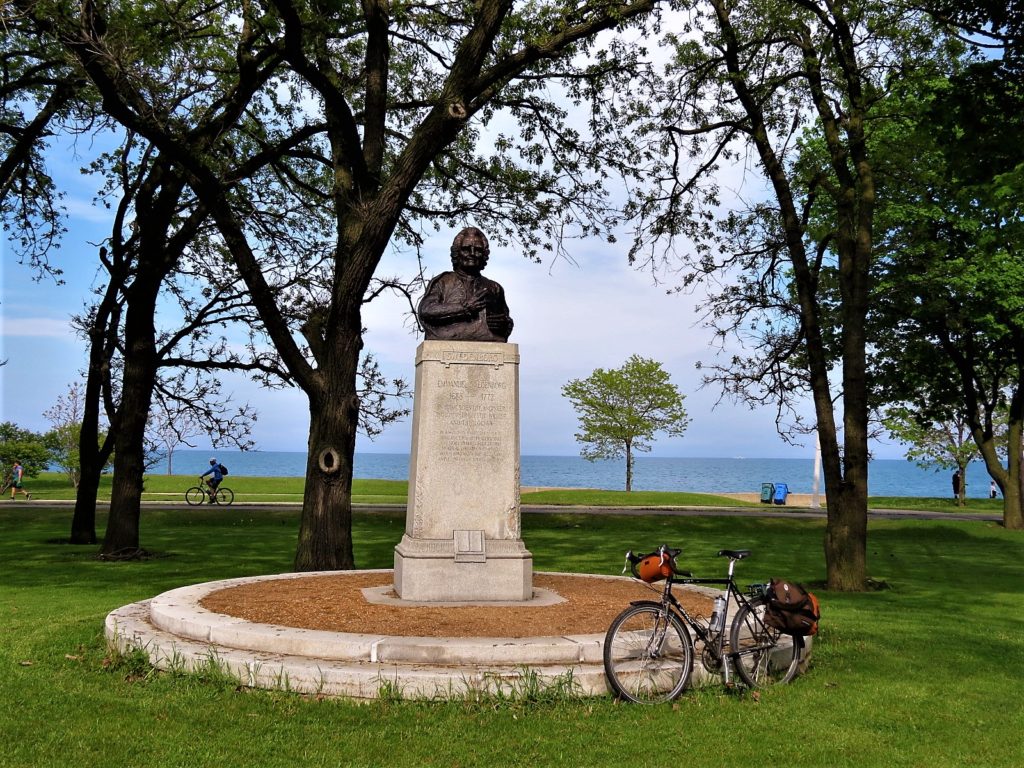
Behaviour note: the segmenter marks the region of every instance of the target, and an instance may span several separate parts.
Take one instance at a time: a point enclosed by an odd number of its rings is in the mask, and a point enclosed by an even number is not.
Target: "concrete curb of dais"
[[[141,649],[156,668],[198,672],[213,665],[250,687],[285,690],[306,694],[371,699],[390,694],[413,699],[469,698],[480,694],[513,693],[532,683],[542,686],[571,683],[573,692],[586,696],[606,695],[609,691],[603,669],[603,634],[513,638],[481,637],[415,637],[321,631],[257,623],[209,611],[198,604],[206,595],[224,588],[266,580],[323,576],[328,571],[240,578],[186,586],[113,610],[105,619],[105,633],[109,645],[123,654]],[[697,686],[720,681],[718,674],[710,675],[697,660],[690,683]],[[377,570],[351,573],[381,573]]]

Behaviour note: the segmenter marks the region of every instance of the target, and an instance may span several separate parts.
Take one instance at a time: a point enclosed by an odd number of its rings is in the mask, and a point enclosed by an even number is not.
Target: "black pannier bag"
[[[772,579],[766,591],[767,603],[764,621],[766,625],[774,628],[785,634],[797,636],[812,636],[817,633],[820,616],[820,607],[818,598],[799,584],[781,579]]]

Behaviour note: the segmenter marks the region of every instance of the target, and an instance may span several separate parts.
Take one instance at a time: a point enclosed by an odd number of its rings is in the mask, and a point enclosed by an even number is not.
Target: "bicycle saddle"
[[[745,549],[743,550],[721,550],[718,552],[718,556],[723,556],[731,559],[740,560],[750,556],[751,552],[750,550]]]

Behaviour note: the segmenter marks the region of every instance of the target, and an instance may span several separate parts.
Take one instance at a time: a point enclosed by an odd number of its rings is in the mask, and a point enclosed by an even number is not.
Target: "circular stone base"
[[[462,607],[414,606],[395,608],[395,604],[350,606],[367,631],[337,631],[248,620],[244,617],[208,610],[202,603],[237,587],[269,591],[277,584],[315,584],[318,578],[365,580],[369,573],[386,580],[390,571],[357,571],[349,572],[285,574],[220,581],[179,588],[111,612],[105,621],[108,644],[124,653],[141,648],[157,668],[191,670],[216,666],[248,686],[288,690],[308,694],[374,698],[384,695],[411,698],[464,698],[499,692],[512,695],[526,686],[560,686],[578,695],[602,695],[608,691],[602,665],[604,629],[630,599],[650,599],[654,594],[631,579],[568,574],[535,574],[576,585],[576,592],[601,594],[623,588],[638,589],[637,597],[610,602],[603,609],[608,616],[591,617],[591,625],[601,629],[597,632],[547,634],[516,637],[402,634],[402,615],[414,616],[487,615],[514,635],[517,611],[553,611],[559,616],[571,615],[574,600],[529,608],[491,605]],[[677,595],[698,605],[709,604],[708,592],[677,588]],[[692,685],[700,685],[710,679],[700,664],[694,665]],[[370,613],[383,610],[390,618],[378,627],[369,627]],[[549,588],[553,598],[566,598]]]

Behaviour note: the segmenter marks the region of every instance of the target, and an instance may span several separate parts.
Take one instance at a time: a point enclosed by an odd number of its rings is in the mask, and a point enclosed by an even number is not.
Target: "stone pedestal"
[[[520,538],[520,456],[519,452],[518,345],[503,343],[454,341],[424,341],[417,350],[408,511],[405,533],[395,552],[395,592],[404,600],[435,602],[529,600],[532,596],[532,557]]]

